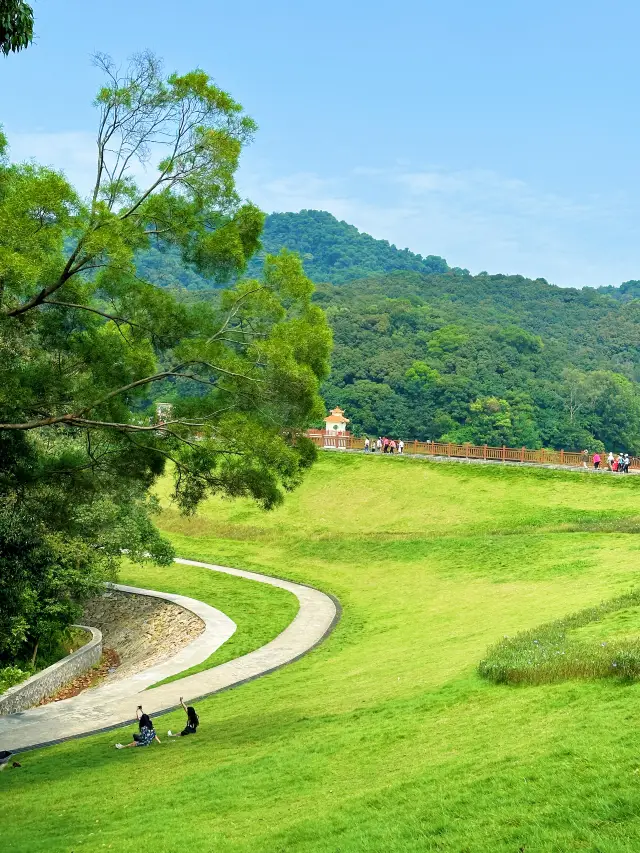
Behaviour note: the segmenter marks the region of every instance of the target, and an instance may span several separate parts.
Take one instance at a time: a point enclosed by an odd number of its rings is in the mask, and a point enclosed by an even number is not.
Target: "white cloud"
[[[389,167],[359,167],[328,178],[310,170],[276,175],[267,162],[254,161],[240,170],[239,190],[267,211],[295,211],[306,208],[323,209],[378,238],[421,253],[442,255],[452,265],[493,272],[516,273],[534,277],[542,276],[561,285],[575,286],[609,284],[640,276],[640,204],[620,190],[603,199],[586,192],[578,199],[531,185],[519,178],[489,170],[449,170],[432,167],[422,169],[397,160]],[[32,159],[63,171],[80,191],[88,194],[95,176],[95,136],[82,130],[62,133],[8,133],[13,160]],[[152,169],[136,164],[136,177],[143,182]]]
[[[294,211],[304,208],[324,209],[378,238],[423,254],[437,254],[446,258],[450,264],[490,272],[517,273],[532,277],[543,277],[565,286],[601,285],[640,277],[640,253],[636,222],[640,220],[640,214],[621,193],[605,199],[586,194],[580,198],[571,198],[529,185],[526,181],[489,170],[450,171],[433,168],[422,170],[398,163],[387,169],[360,167],[329,180],[311,172],[263,179],[268,167],[262,162],[258,170],[241,172],[242,191],[268,211]]]

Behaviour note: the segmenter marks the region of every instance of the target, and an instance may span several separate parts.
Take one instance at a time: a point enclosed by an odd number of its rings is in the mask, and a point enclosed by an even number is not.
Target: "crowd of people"
[[[397,450],[398,454],[403,454],[404,450],[404,443],[401,439],[397,441],[394,439],[390,439],[387,437],[379,437],[376,441],[368,438],[365,439],[364,451],[367,453],[372,452],[378,452],[394,454]]]
[[[620,473],[629,473],[630,458],[628,453],[620,453],[616,455],[610,451],[606,458],[606,468],[610,471]],[[596,452],[592,458],[593,466],[595,470],[601,470],[602,458],[600,454]],[[582,453],[584,467],[588,469],[590,456],[588,450],[584,449]]]

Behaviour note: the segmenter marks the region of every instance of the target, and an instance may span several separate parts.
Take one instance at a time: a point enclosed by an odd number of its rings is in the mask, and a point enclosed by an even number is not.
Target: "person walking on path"
[[[376,447],[379,452],[382,448],[382,439],[379,437],[376,442]]]
[[[370,451],[370,441],[368,437],[366,439],[365,437],[364,448],[364,452],[367,453]]]
[[[388,453],[389,449],[389,439],[385,436],[382,441],[383,449],[383,453]]]
[[[593,457],[593,461],[594,469],[598,471],[601,462],[601,458],[599,454],[599,453],[596,452]]]
[[[614,470],[613,466],[615,459],[614,454],[610,451],[607,458],[608,467],[610,471]]]
[[[617,466],[616,470],[620,473],[623,472],[623,454],[619,453],[616,460]]]
[[[146,746],[151,745],[154,741],[161,742],[157,736],[151,719],[148,714],[144,713],[141,706],[137,707],[136,714],[139,724],[139,733],[134,733],[132,742],[125,744],[118,743],[114,746],[118,749]]]
[[[199,723],[199,718],[193,706],[186,706],[183,700],[183,697],[180,697],[180,702],[187,716],[187,720],[185,728],[179,733],[173,733],[170,729],[167,733],[168,737],[178,737],[185,736],[196,733]]]
[[[398,443],[398,452],[399,454],[403,454],[404,448],[404,443],[402,439],[400,439]]]
[[[625,473],[629,473],[630,458],[628,453],[624,453],[623,464],[623,472]]]
[[[396,444],[395,440],[392,439],[389,443],[389,451],[392,455],[394,453],[396,448]]]
[[[586,449],[582,451],[583,468],[588,468],[589,458],[589,453],[587,449]]]

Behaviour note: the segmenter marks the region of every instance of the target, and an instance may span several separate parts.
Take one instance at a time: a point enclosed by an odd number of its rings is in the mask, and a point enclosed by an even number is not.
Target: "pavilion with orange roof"
[[[332,409],[329,415],[324,419],[325,423],[325,435],[343,435],[347,434],[347,425],[350,421],[344,417],[344,410],[343,410],[338,407]]]

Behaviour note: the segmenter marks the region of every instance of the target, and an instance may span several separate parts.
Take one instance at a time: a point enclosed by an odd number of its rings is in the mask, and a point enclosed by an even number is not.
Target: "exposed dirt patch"
[[[112,649],[105,648],[100,662],[85,674],[68,683],[53,695],[42,699],[38,704],[39,706],[69,698],[77,695],[87,688],[96,686],[105,679],[108,675],[116,670],[120,663],[119,655]]]
[[[179,606],[161,599],[110,590],[86,604],[83,616],[83,623],[102,630],[104,647],[115,651],[121,663],[114,671],[107,673],[102,683],[111,683],[146,669],[170,657],[202,633],[205,624],[194,614]]]

